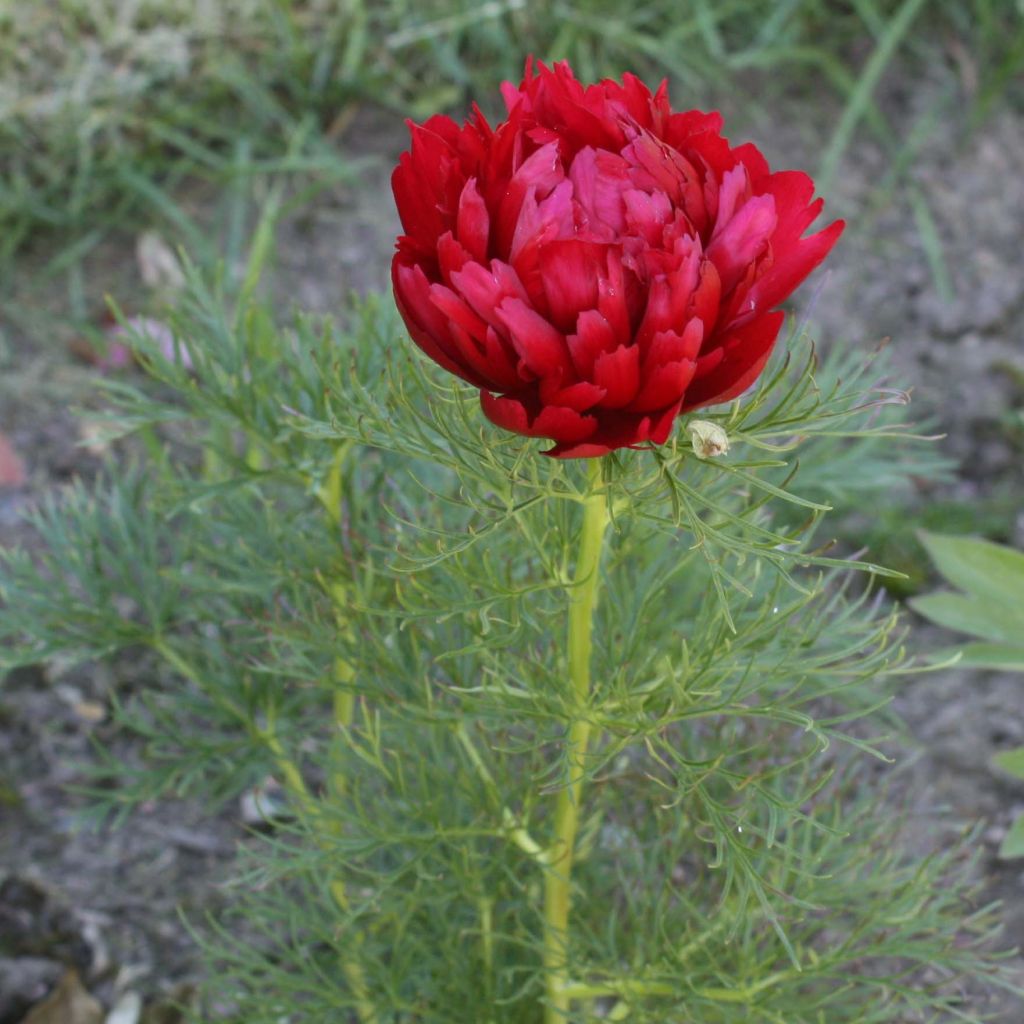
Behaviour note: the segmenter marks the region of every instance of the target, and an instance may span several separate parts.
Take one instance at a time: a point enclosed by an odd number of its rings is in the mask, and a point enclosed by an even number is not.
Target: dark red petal
[[[693,380],[698,381],[709,374],[721,364],[725,355],[725,350],[719,342],[716,347],[706,351],[697,358],[697,364]]]
[[[490,219],[485,203],[477,187],[476,177],[467,180],[460,197],[457,219],[457,235],[459,241],[477,262],[486,263],[488,255],[488,245],[490,225]]]
[[[485,382],[472,369],[462,364],[451,335],[447,320],[429,301],[429,283],[420,268],[401,265],[396,259],[392,265],[392,277],[396,304],[414,342],[432,359],[451,373],[479,387],[485,386]]]
[[[452,274],[452,285],[467,301],[472,309],[484,320],[494,326],[502,324],[496,310],[504,300],[510,297],[526,298],[526,293],[513,268],[497,260],[492,260],[489,269],[476,263],[468,263],[458,272]]]
[[[650,193],[637,189],[623,190],[622,197],[626,211],[626,219],[630,233],[641,237],[651,246],[658,246],[662,241],[665,226],[672,217],[672,206],[665,193],[658,191]]]
[[[540,400],[542,405],[564,406],[579,412],[584,412],[596,405],[605,396],[605,389],[593,383],[586,381],[581,381],[565,387],[560,387],[549,379],[540,382]]]
[[[642,383],[639,393],[629,407],[631,412],[649,412],[661,409],[681,401],[688,386],[694,375],[696,364],[693,360],[682,360],[657,366]]]
[[[538,200],[546,197],[564,177],[557,144],[551,143],[540,148],[530,155],[516,171],[505,188],[497,218],[495,242],[498,254],[502,256],[509,254],[524,200],[530,189]]]
[[[508,298],[503,301],[497,311],[497,316],[507,329],[512,343],[521,360],[520,371],[521,375],[525,366],[536,377],[560,377],[569,375],[572,367],[565,339],[558,330],[520,299]]]
[[[567,332],[572,330],[581,311],[592,310],[597,306],[599,275],[606,265],[605,246],[572,240],[547,242],[539,250],[539,269],[552,321],[561,330]]]
[[[715,265],[719,273],[723,293],[728,294],[743,277],[750,265],[764,252],[769,240],[777,225],[774,199],[770,194],[752,198],[742,205],[712,242],[707,251],[708,257]]]
[[[475,337],[482,339],[486,333],[488,325],[471,309],[461,297],[449,288],[440,284],[431,284],[429,291],[430,301],[449,321],[457,324],[464,330]]]
[[[461,362],[473,371],[473,382],[479,386],[500,390],[521,385],[515,367],[504,353],[500,352],[496,359],[494,351],[488,351],[485,344],[472,337],[457,324],[451,323],[450,328],[451,339],[458,350]]]
[[[577,320],[577,332],[567,336],[566,340],[574,367],[579,376],[588,379],[592,379],[595,361],[602,353],[610,351],[617,346],[618,340],[611,326],[603,315],[594,309],[580,314]]]
[[[504,429],[520,434],[529,435],[529,416],[526,408],[522,401],[512,397],[493,395],[486,390],[480,390],[480,400],[482,409],[487,418],[496,425]]]
[[[777,249],[773,241],[772,247],[773,261],[771,268],[753,284],[748,293],[748,301],[743,307],[758,310],[769,309],[784,301],[825,258],[835,244],[845,227],[845,221],[837,220],[823,230],[800,241],[788,249]]]
[[[655,444],[664,444],[670,434],[676,417],[682,405],[682,398],[653,419],[650,429],[650,441]]]
[[[600,279],[599,290],[598,310],[610,326],[617,340],[622,343],[630,340],[632,332],[631,325],[630,288],[621,259],[615,248],[609,247],[607,254],[607,276]]]
[[[675,287],[676,281],[675,276],[671,282],[665,275],[651,281],[648,288],[647,305],[643,319],[636,333],[637,343],[644,352],[655,334],[661,331],[669,331],[681,328],[684,322],[689,295],[683,287]]]
[[[734,330],[721,347],[722,355],[719,365],[693,382],[687,390],[682,407],[684,411],[706,405],[728,401],[742,394],[758,377],[770,355],[784,319],[782,311],[772,311]]]
[[[438,262],[443,281],[450,283],[452,274],[461,270],[466,263],[470,261],[471,257],[468,251],[453,236],[450,231],[442,235],[438,241],[437,246]]]
[[[572,444],[560,444],[544,453],[553,457],[565,458],[592,457],[603,455],[610,451],[627,447],[636,447],[651,439],[651,416],[616,412],[610,412],[600,417],[597,430],[582,443]]]
[[[770,174],[770,168],[768,162],[758,148],[750,142],[738,146],[733,149],[733,156],[739,160],[746,168],[752,185],[756,187],[759,182]]]
[[[483,389],[480,395],[481,406],[486,416],[499,427],[527,436],[546,437],[560,442],[571,443],[583,440],[595,431],[597,424],[596,417],[583,415],[569,408],[553,406],[543,407],[532,420],[524,401],[510,396],[496,396]]]
[[[569,168],[569,177],[574,187],[574,198],[580,209],[583,219],[582,226],[599,237],[605,237],[609,240],[622,232],[625,226],[622,193],[630,184],[628,164],[619,155],[603,151],[599,153],[587,145],[576,154]]]
[[[751,188],[746,168],[743,164],[739,164],[725,174],[719,188],[718,203],[712,235],[712,239],[716,239],[731,221],[740,206],[750,198]]]
[[[488,327],[484,339],[484,349],[488,364],[488,375],[496,384],[499,391],[513,390],[521,384],[514,355],[509,346],[498,334],[493,327]]]
[[[591,458],[604,456],[617,447],[622,447],[600,442],[585,441],[577,444],[558,444],[542,453],[550,457],[566,459],[571,458]]]
[[[674,331],[656,333],[645,353],[642,374],[646,378],[658,366],[677,361],[695,361],[699,353],[705,330],[704,322],[695,318],[690,320],[681,334]]]
[[[701,320],[706,326],[706,335],[710,335],[712,328],[718,317],[721,294],[721,283],[717,269],[710,260],[705,260],[701,265],[699,282],[690,300],[688,315]]]
[[[604,408],[620,408],[629,404],[636,397],[640,382],[639,363],[640,349],[634,345],[629,346],[623,345],[613,351],[600,354],[593,365],[593,381],[607,392],[599,404]]]
[[[392,190],[404,232],[422,248],[433,248],[444,226],[435,202],[416,182],[417,174],[413,165],[412,154],[403,151],[391,178]]]
[[[545,406],[530,427],[535,436],[546,437],[559,442],[566,443],[579,442],[593,434],[597,426],[597,419],[591,415],[583,415],[570,408],[555,406]]]

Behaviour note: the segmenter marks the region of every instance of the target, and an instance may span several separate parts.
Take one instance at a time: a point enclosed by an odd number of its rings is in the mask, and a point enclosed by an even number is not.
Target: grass
[[[570,58],[583,78],[634,69],[648,77],[671,76],[678,94],[698,105],[727,94],[736,109],[779,90],[827,86],[842,109],[819,169],[825,181],[835,174],[862,127],[891,142],[892,160],[899,161],[900,145],[875,100],[880,78],[894,60],[955,63],[981,115],[1024,68],[1024,16],[1005,0],[977,0],[967,5],[948,0],[721,0],[655,0],[629,5],[617,0],[372,0],[336,4],[309,0],[56,0],[46,4],[8,5],[0,21],[0,266],[40,239],[57,238],[57,266],[71,265],[117,228],[133,226],[163,193],[173,195],[185,180],[199,179],[221,189],[239,177],[299,170],[313,180],[331,182],[346,173],[338,142],[358,152],[360,139],[343,137],[353,104],[370,101],[413,116],[462,105],[468,96],[491,97],[499,80],[519,74],[524,53]],[[929,30],[924,41],[917,30],[926,18]]]
[[[632,69],[650,81],[670,76],[677,105],[723,105],[735,135],[773,109],[785,94],[820,94],[813,133],[826,140],[816,174],[825,193],[862,138],[881,148],[887,163],[859,223],[869,231],[873,215],[894,201],[907,202],[937,292],[950,294],[950,275],[928,195],[913,177],[920,155],[955,104],[967,105],[979,124],[1001,98],[1023,98],[1024,4],[1007,0],[677,0],[345,0],[55,0],[0,7],[0,319],[26,344],[46,346],[95,330],[105,291],[124,296],[135,237],[153,227],[202,265],[240,266],[247,238],[272,198],[282,219],[353,178],[380,146],[356,129],[374,118],[352,119],[358,107],[381,111],[379,121],[397,124],[402,116],[422,117],[441,109],[462,110],[471,96],[494,112],[499,81],[519,76],[524,54],[569,59],[584,80]],[[920,74],[941,82],[932,104],[909,120],[886,102],[886,87]]]

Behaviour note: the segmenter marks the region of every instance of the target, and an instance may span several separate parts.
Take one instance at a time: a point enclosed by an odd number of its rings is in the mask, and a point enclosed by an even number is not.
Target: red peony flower
[[[595,457],[621,447],[666,441],[677,413],[729,400],[741,394],[762,372],[784,320],[778,307],[826,256],[844,227],[840,220],[808,238],[800,237],[822,209],[809,176],[799,171],[773,172],[753,144],[732,147],[721,135],[721,115],[671,111],[665,82],[654,95],[632,74],[584,88],[565,62],[550,68],[529,59],[521,87],[503,86],[509,117],[493,130],[478,109],[462,127],[443,115],[410,127],[413,142],[393,173],[392,184],[403,227],[392,266],[396,302],[414,340],[438,364],[480,389],[482,409],[495,424],[515,432],[554,440],[551,456]]]

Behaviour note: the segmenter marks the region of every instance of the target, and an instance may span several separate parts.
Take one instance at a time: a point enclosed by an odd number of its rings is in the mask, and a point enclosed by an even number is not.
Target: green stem
[[[338,446],[324,482],[317,492],[317,496],[325,510],[332,528],[340,530],[342,526],[341,507],[343,484],[343,465],[353,446],[351,442],[345,442]],[[340,655],[334,662],[334,681],[336,685],[333,701],[333,713],[335,724],[340,732],[346,731],[351,725],[354,713],[354,696],[352,689],[355,673],[350,663]],[[335,606],[335,615],[339,631],[342,635],[350,636],[350,627],[347,622],[346,615],[349,595],[343,582],[336,581],[327,585],[328,592]],[[336,774],[333,779],[336,797],[344,794],[345,780]]]
[[[334,659],[333,672],[335,687],[332,705],[334,723],[339,732],[346,733],[352,723],[354,712],[354,695],[351,687],[356,675],[352,666],[342,655]],[[317,495],[323,506],[334,529],[341,530],[342,467],[353,444],[346,442],[338,447],[324,483]],[[342,957],[342,970],[355,998],[357,1016],[361,1024],[377,1024],[379,1018],[371,998],[361,964],[354,958]],[[335,616],[340,634],[348,636],[351,631],[346,619],[347,593],[345,585],[340,581],[330,584],[327,589],[335,607]],[[339,878],[330,882],[330,890],[337,907],[346,914],[350,908],[345,883]],[[346,788],[346,780],[342,772],[333,772],[331,779],[331,798],[337,800],[343,798]],[[357,948],[361,941],[361,936],[356,936],[354,942]]]
[[[307,786],[298,765],[289,757],[277,734],[275,713],[271,707],[267,709],[266,726],[253,728],[250,717],[233,705],[227,705],[253,733],[255,739],[263,743],[272,755],[286,791],[305,813],[319,824],[323,824],[323,812]],[[342,972],[352,991],[360,1024],[378,1024],[379,1018],[371,998],[362,965],[354,959],[344,956],[341,961]],[[176,671],[210,694],[215,694],[216,690],[204,684],[199,671],[168,644],[161,635],[151,638],[151,647]],[[346,915],[351,911],[344,882],[335,878],[329,885],[331,894],[339,910]]]
[[[548,996],[544,1024],[558,1024],[568,1017],[571,999],[566,991],[571,878],[585,771],[585,761],[591,730],[588,710],[593,616],[597,601],[603,539],[609,520],[607,497],[601,486],[601,463],[596,458],[589,463],[588,487],[584,503],[584,514],[572,588],[569,600],[568,663],[572,694],[572,707],[566,750],[567,778],[557,797],[554,822],[554,833],[545,880],[544,917],[544,963]]]

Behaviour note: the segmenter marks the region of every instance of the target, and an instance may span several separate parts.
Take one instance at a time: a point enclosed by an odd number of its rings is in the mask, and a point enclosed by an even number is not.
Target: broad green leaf
[[[1015,820],[1000,847],[998,856],[1003,859],[1009,859],[1024,856],[1024,814]]]
[[[911,607],[920,614],[934,622],[952,630],[964,632],[987,639],[1012,645],[1024,635],[1024,622],[1016,611],[1008,609],[1005,604],[989,600],[985,601],[950,592],[941,592],[915,598],[910,601]]]
[[[961,665],[965,667],[1024,672],[1024,637],[1019,644],[987,643],[969,643],[963,647]]]
[[[993,758],[993,763],[1002,770],[1016,777],[1024,779],[1024,747],[1020,747],[999,753]]]
[[[977,597],[1002,602],[1010,602],[1017,611],[1017,621],[1024,629],[1024,553],[1003,545],[975,538],[936,534],[922,531],[920,538],[939,571],[950,583]]]

